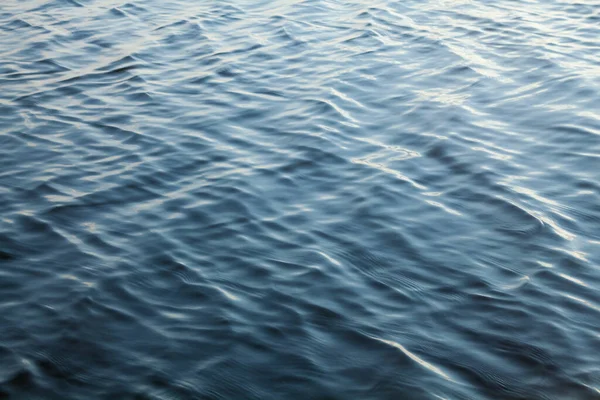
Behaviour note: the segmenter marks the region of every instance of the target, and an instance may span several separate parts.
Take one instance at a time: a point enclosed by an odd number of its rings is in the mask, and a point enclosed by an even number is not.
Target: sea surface
[[[0,399],[221,400],[600,399],[600,3],[596,0],[18,0],[0,1]]]

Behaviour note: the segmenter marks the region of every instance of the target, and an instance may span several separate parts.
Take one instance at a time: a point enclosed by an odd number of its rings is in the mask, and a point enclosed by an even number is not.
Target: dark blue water
[[[195,1],[191,0],[3,0],[0,5],[0,399],[322,399],[600,399],[600,3],[593,0],[404,1],[376,0]]]

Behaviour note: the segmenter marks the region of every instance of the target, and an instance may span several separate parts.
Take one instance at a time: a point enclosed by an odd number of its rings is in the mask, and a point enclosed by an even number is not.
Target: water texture
[[[3,0],[0,5],[0,399],[264,399],[600,399],[600,2],[593,0],[405,0],[200,0]]]

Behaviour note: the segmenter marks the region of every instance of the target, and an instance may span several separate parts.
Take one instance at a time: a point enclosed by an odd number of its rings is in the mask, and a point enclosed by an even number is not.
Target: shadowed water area
[[[261,1],[155,0],[2,0],[0,7],[0,399],[198,399],[215,400],[336,399],[600,399],[600,3],[592,0],[483,1],[301,0]]]

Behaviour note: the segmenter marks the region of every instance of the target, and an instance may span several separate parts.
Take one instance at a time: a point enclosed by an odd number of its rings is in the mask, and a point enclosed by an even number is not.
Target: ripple
[[[0,196],[0,398],[247,399],[315,398],[597,399],[600,298],[594,289],[600,284],[598,159],[600,148],[598,21],[600,8],[590,2],[499,2],[318,0],[221,2],[44,0],[36,3],[6,1],[0,12]]]

